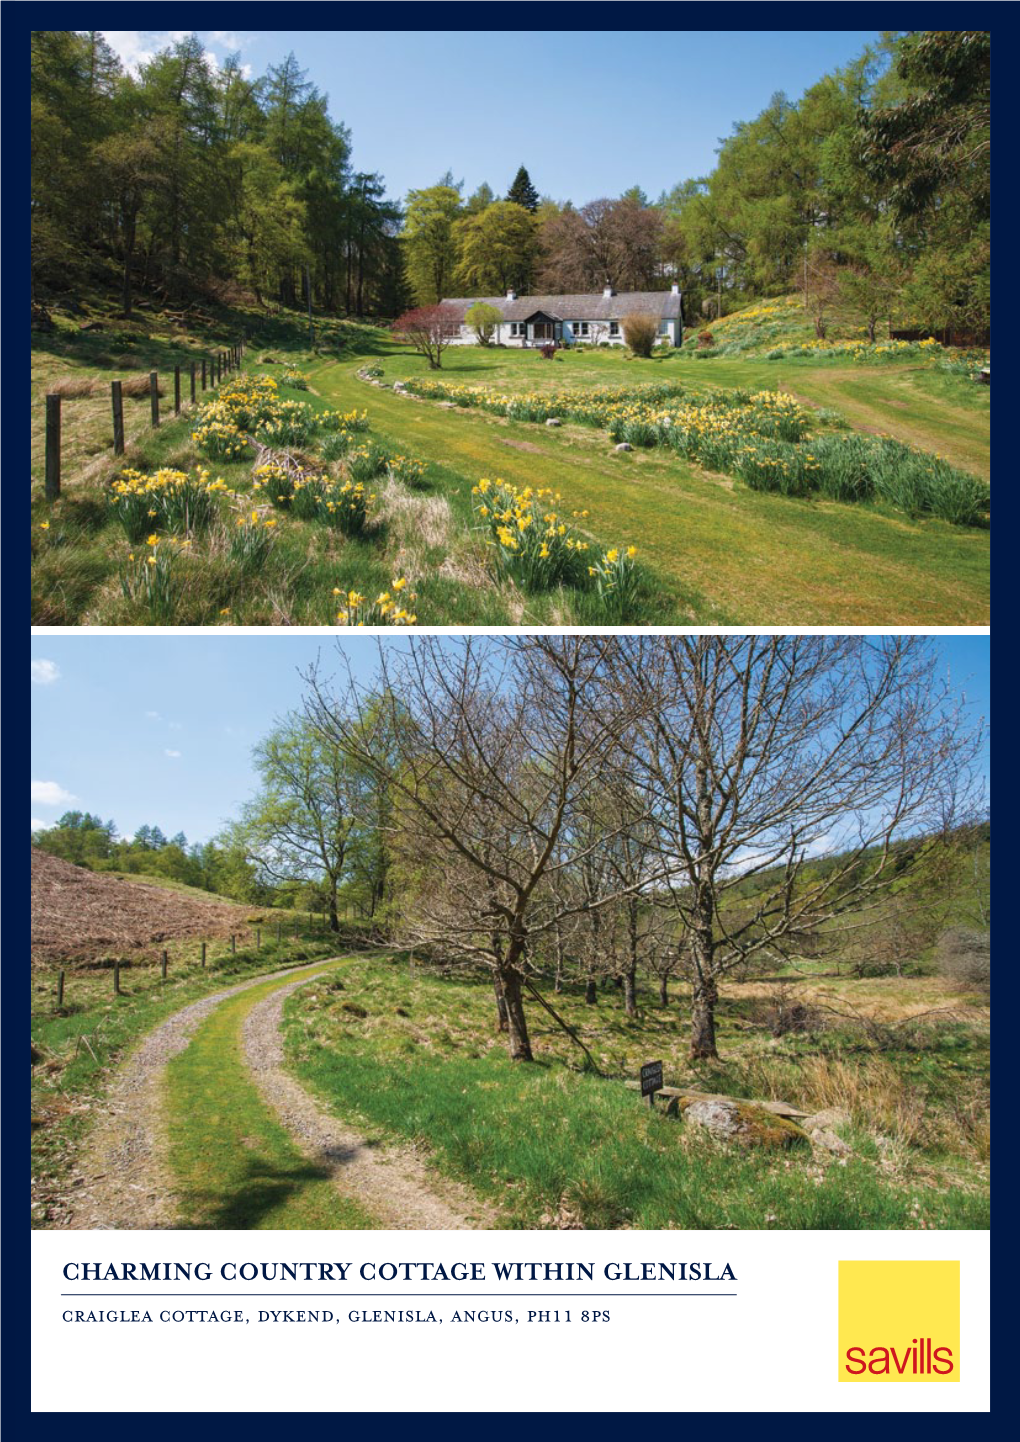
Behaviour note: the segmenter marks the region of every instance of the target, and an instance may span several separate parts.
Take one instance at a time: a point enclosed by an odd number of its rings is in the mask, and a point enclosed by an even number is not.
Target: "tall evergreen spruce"
[[[533,214],[537,211],[539,203],[539,195],[532,182],[526,168],[521,165],[507,194],[507,200],[518,204]]]

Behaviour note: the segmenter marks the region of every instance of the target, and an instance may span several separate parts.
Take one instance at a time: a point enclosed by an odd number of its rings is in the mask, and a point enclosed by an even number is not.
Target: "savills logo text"
[[[840,1261],[838,1313],[839,1381],[850,1383],[926,1383],[959,1382],[960,1348],[959,1261]]]
[[[910,1345],[898,1350],[895,1346],[876,1346],[866,1349],[862,1346],[850,1346],[845,1353],[845,1370],[853,1376],[862,1376],[866,1373],[876,1376],[894,1374],[914,1377],[949,1376],[955,1369],[952,1347],[934,1347],[931,1337],[911,1338]]]

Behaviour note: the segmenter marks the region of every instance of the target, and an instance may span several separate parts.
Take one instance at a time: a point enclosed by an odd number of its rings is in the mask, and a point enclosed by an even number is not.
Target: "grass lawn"
[[[764,1023],[768,984],[733,985],[721,1006],[720,1064],[690,1064],[685,1057],[686,1034],[675,1007],[661,1011],[644,995],[640,1017],[628,1020],[616,993],[606,991],[595,1008],[570,991],[556,997],[556,1008],[581,1032],[605,1077],[581,1070],[576,1049],[537,1007],[530,1014],[537,1064],[512,1064],[495,1029],[491,984],[459,974],[445,978],[396,959],[365,964],[344,978],[345,989],[298,990],[286,1003],[287,1055],[299,1078],[342,1116],[371,1132],[412,1141],[429,1151],[435,1164],[491,1196],[507,1225],[666,1228],[979,1228],[987,1225],[987,1014],[977,1007],[968,1021],[942,1019],[896,1030],[894,1044],[879,1050],[846,1025],[774,1040]],[[721,1146],[692,1126],[650,1110],[623,1083],[651,1056],[663,1058],[666,1082],[747,1097],[780,1097],[802,1108],[845,1107],[852,1157],[839,1160],[803,1147],[773,1152]],[[937,979],[809,982],[798,995],[808,1001],[843,990],[874,1017],[895,1020],[952,999]]]
[[[590,593],[576,588],[524,593],[496,576],[481,531],[472,528],[471,488],[481,477],[500,477],[517,486],[548,486],[563,495],[561,512],[588,510],[583,526],[593,547],[637,546],[642,581],[629,619],[633,624],[880,625],[988,623],[988,530],[910,516],[886,503],[856,504],[760,492],[659,448],[617,454],[606,432],[566,421],[558,429],[394,394],[392,381],[429,376],[423,360],[370,328],[332,329],[314,356],[297,321],[286,318],[265,324],[248,347],[247,367],[278,376],[284,359],[308,376],[309,392],[281,386],[281,395],[316,409],[368,410],[368,444],[427,462],[422,480],[406,486],[379,475],[372,522],[358,538],[286,515],[266,564],[247,570],[230,553],[230,512],[176,564],[171,611],[161,614],[125,583],[129,547],[107,504],[106,486],[119,470],[105,451],[105,398],[85,396],[64,401],[64,433],[71,451],[64,497],[52,508],[41,499],[40,456],[35,458],[33,494],[33,620],[38,624],[336,624],[336,592],[385,592],[398,574],[410,578],[419,625],[599,624],[601,614]],[[977,478],[988,476],[988,391],[967,380],[909,360],[870,366],[797,357],[769,362],[758,356],[720,356],[706,363],[676,352],[644,361],[613,351],[575,351],[547,363],[537,353],[463,347],[446,351],[440,379],[510,391],[629,386],[664,380],[698,388],[783,388],[813,407],[837,411],[857,430],[888,435],[938,455]],[[118,339],[60,335],[40,351],[33,420],[52,377],[117,375]],[[132,422],[128,464],[148,472],[162,465],[187,470],[203,460],[191,438],[192,420],[181,419],[152,432]],[[201,351],[204,337],[166,337],[135,345],[160,363]],[[251,490],[251,461],[203,462],[244,500]],[[382,374],[374,386],[361,374],[367,366]]]

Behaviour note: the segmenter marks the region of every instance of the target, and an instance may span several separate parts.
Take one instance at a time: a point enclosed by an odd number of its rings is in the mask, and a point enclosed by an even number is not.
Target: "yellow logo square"
[[[960,1265],[958,1261],[840,1261],[838,1290],[839,1382],[959,1382],[960,1373]]]

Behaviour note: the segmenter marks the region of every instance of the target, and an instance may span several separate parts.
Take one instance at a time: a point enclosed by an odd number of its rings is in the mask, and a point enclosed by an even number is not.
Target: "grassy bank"
[[[901,1027],[898,1022],[935,1002],[961,1004],[932,979],[812,983],[805,999],[843,989],[889,1030],[880,1047],[847,1021],[775,1042],[764,1019],[769,989],[762,984],[732,987],[722,1010],[720,1065],[690,1064],[685,1057],[686,1031],[676,1013],[644,1005],[638,1019],[628,1019],[612,994],[593,1009],[569,991],[556,999],[556,1008],[580,1031],[605,1077],[585,1072],[565,1034],[532,1008],[536,1065],[512,1065],[494,1028],[491,989],[484,980],[434,976],[397,961],[360,967],[341,992],[296,993],[286,1005],[288,1056],[300,1079],[342,1115],[425,1147],[439,1167],[470,1182],[499,1204],[507,1225],[666,1228],[966,1228],[987,1226],[987,1039],[983,1014]],[[646,1108],[623,1084],[650,1056],[663,1057],[667,1082],[752,1098],[780,1097],[806,1110],[845,1108],[850,1159],[799,1149],[772,1153],[721,1146],[701,1131]]]
[[[662,448],[617,453],[606,433],[569,421],[556,428],[413,399],[392,391],[393,381],[428,378],[423,360],[367,327],[329,332],[314,355],[296,319],[262,323],[245,363],[280,380],[280,397],[310,411],[369,412],[363,444],[386,459],[367,483],[377,493],[366,525],[355,535],[293,513],[271,516],[252,481],[253,458],[209,458],[193,439],[194,415],[139,434],[125,461],[141,473],[206,466],[238,498],[184,554],[172,552],[174,593],[168,610],[131,574],[131,548],[108,505],[107,485],[121,470],[104,451],[66,483],[63,499],[50,508],[33,489],[33,617],[38,624],[337,624],[337,597],[391,595],[394,579],[405,579],[420,624],[613,623],[584,586],[524,591],[501,575],[471,508],[471,489],[483,477],[499,477],[520,489],[549,487],[584,538],[599,553],[635,545],[641,577],[628,618],[633,624],[985,624],[988,616],[988,532],[904,512],[879,500],[856,506],[823,497],[767,494]],[[547,363],[537,353],[464,347],[446,351],[441,378],[451,383],[521,392],[559,387],[578,391],[666,382],[711,389],[762,388],[794,394],[810,413],[835,413],[869,443],[880,434],[927,452],[980,479],[988,475],[988,390],[961,376],[910,360],[871,367],[810,360],[722,356],[706,366],[674,351],[643,362],[614,351],[571,351]],[[232,534],[251,500],[278,525],[258,565],[247,563]],[[96,373],[93,339],[62,342],[61,365],[85,376]],[[65,435],[76,431],[76,408],[88,398],[65,402]],[[309,390],[281,379],[290,366],[306,376]],[[335,479],[346,474],[343,458],[326,463]],[[323,454],[321,435],[310,449],[311,460]],[[47,381],[39,380],[35,415]]]

